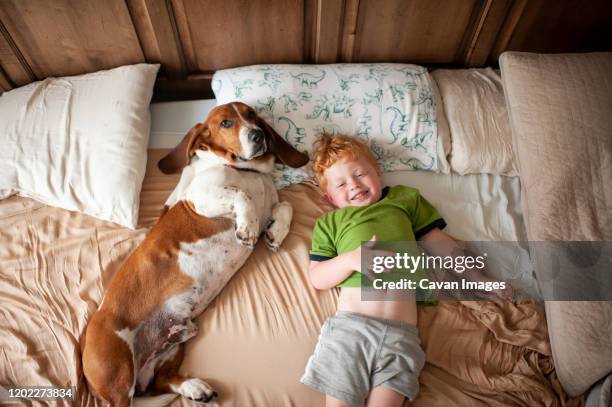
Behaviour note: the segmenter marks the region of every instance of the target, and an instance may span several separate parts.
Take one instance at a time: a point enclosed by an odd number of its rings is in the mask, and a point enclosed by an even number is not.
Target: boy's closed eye
[[[367,175],[367,171],[359,171],[354,174],[355,179],[356,178],[361,178],[366,175]],[[346,184],[345,182],[341,182],[341,183],[336,184],[336,188],[343,188]]]

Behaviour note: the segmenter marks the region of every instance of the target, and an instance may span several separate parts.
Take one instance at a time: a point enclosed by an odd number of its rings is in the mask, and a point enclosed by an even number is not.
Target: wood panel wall
[[[587,3],[575,0],[102,0],[0,0],[0,92],[51,76],[73,75],[144,61],[162,63],[162,68],[156,91],[158,98],[210,97],[210,77],[216,69],[262,63],[313,63],[390,61],[415,63],[431,66],[474,67],[496,64],[498,56],[505,50],[540,52],[612,51],[612,3],[608,0],[591,0]]]

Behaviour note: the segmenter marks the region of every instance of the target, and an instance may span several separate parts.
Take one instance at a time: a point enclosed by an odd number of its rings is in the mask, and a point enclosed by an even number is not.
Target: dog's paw
[[[280,246],[289,232],[289,228],[287,222],[280,222],[274,219],[271,219],[268,224],[265,231],[264,239],[268,248],[273,252],[277,252]]]
[[[218,395],[209,384],[200,379],[196,378],[191,378],[183,381],[181,385],[175,388],[176,393],[180,394],[185,397],[196,402],[207,403],[217,397]]]
[[[265,233],[264,238],[266,244],[269,249],[273,252],[277,252],[280,246],[280,242],[276,239],[275,238],[274,234],[268,229]]]
[[[235,235],[238,242],[242,245],[250,248],[254,248],[257,242],[259,234],[258,221],[250,221],[252,222],[247,222],[236,229]]]

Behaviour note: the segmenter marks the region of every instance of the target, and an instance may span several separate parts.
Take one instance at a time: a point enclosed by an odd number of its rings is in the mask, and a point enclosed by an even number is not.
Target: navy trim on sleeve
[[[439,218],[428,225],[420,229],[419,231],[415,232],[415,237],[417,240],[432,230],[437,227],[437,228],[442,229],[446,227],[447,225],[443,218]]]
[[[331,259],[332,257],[325,256],[313,254],[310,254],[309,256],[311,261],[323,261]]]

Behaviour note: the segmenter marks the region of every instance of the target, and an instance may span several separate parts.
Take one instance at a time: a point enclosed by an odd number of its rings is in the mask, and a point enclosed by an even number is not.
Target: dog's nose
[[[248,135],[248,139],[252,142],[258,144],[262,142],[264,137],[264,134],[262,130],[258,129],[251,129]]]

